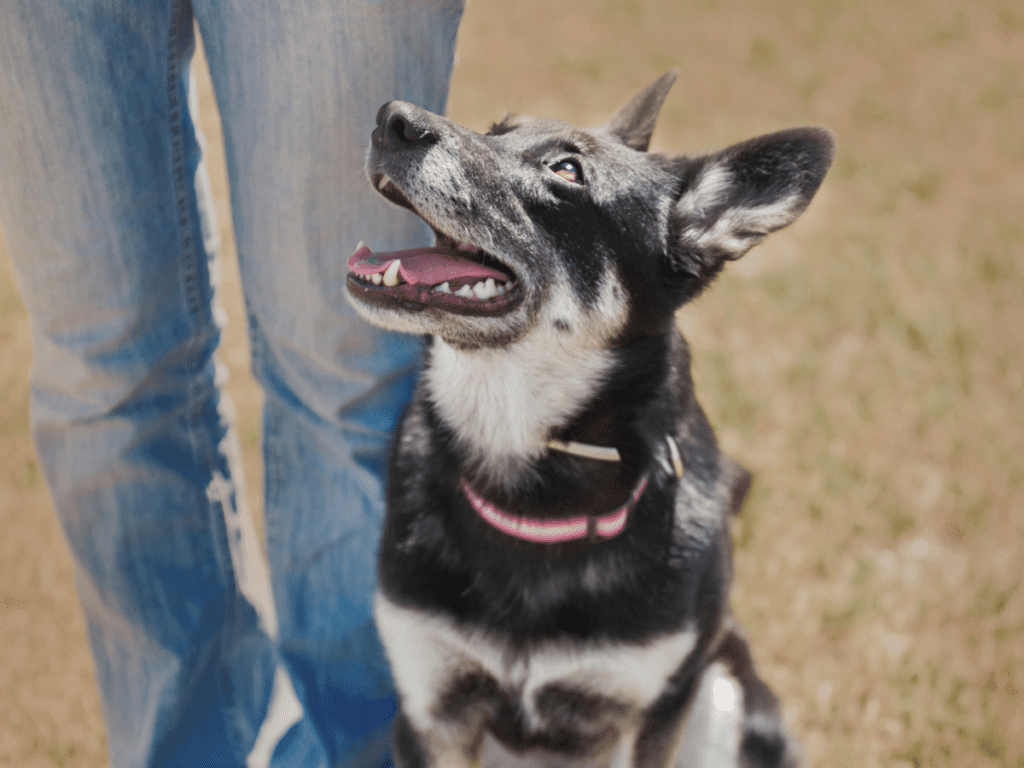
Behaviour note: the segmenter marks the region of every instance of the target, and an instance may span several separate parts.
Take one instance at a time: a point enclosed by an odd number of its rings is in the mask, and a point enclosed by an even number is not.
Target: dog
[[[729,610],[731,567],[730,515],[742,506],[751,475],[719,451],[713,430],[695,397],[688,346],[674,323],[675,310],[701,293],[725,266],[805,210],[835,155],[833,136],[819,127],[784,130],[697,157],[648,153],[656,117],[677,73],[671,71],[627,103],[601,129],[582,130],[560,122],[507,117],[482,135],[405,102],[386,103],[378,113],[367,163],[370,182],[386,199],[419,215],[436,232],[435,246],[380,254],[361,244],[348,262],[348,295],[358,312],[374,325],[427,337],[422,377],[397,433],[390,466],[375,615],[401,700],[392,743],[397,768],[497,766],[788,766],[797,764],[798,746],[784,726],[777,698],[757,674],[747,642]]]

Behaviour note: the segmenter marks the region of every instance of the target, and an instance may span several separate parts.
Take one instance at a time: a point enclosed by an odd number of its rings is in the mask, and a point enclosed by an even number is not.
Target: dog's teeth
[[[475,297],[480,300],[486,300],[498,295],[496,286],[493,278],[488,278],[487,280],[478,282],[473,286],[472,290]]]
[[[357,252],[361,250],[366,247],[364,241],[360,240],[358,243],[354,252]]]
[[[376,285],[380,285],[382,282],[382,275],[379,273],[375,273],[371,275],[372,282]]]
[[[506,287],[504,283],[503,283],[496,286],[496,295],[501,296],[505,295],[506,291]]]
[[[462,286],[455,294],[467,298],[474,298],[475,296],[473,289],[470,288],[468,284]]]
[[[432,292],[438,292],[448,294],[452,293],[449,283],[450,282],[446,282],[434,287]]]
[[[399,282],[398,274],[401,263],[401,259],[394,259],[383,274],[383,284],[388,287],[395,287]]]

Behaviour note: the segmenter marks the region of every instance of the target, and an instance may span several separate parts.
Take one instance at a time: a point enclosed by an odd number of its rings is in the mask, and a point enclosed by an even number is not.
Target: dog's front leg
[[[780,704],[776,695],[758,675],[749,646],[738,624],[730,616],[726,631],[716,650],[714,661],[721,663],[742,690],[743,714],[741,745],[741,765],[745,768],[793,768],[800,764],[800,746],[785,727]]]
[[[688,712],[692,708],[701,679],[700,669],[684,669],[684,673],[676,676],[677,681],[652,705],[637,738],[632,754],[633,761],[629,768],[668,768],[674,764],[684,735]]]

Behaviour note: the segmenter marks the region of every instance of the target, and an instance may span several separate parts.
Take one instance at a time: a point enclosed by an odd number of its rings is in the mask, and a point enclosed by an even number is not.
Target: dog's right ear
[[[654,127],[665,98],[677,78],[679,70],[673,69],[654,82],[620,109],[611,119],[604,130],[614,138],[629,147],[636,150],[646,152],[649,146]]]
[[[692,298],[716,276],[726,261],[738,259],[770,233],[788,225],[805,210],[822,182],[834,156],[835,140],[829,131],[819,128],[798,128],[758,137],[702,158],[680,158],[675,161],[680,191],[669,217],[668,269],[673,278],[688,285],[682,300]]]

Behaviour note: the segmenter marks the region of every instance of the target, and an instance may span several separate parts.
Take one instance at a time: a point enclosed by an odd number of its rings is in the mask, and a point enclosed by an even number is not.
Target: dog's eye
[[[568,160],[554,163],[551,168],[556,174],[569,181],[578,184],[583,184],[582,170],[577,162]]]

